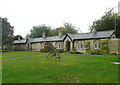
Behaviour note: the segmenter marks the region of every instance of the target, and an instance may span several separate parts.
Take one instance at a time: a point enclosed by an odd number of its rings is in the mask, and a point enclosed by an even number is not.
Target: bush
[[[90,54],[95,55],[104,55],[106,53],[102,50],[92,50],[90,53]]]
[[[86,41],[86,51],[89,51],[90,49],[90,41]]]
[[[41,49],[41,52],[49,52],[45,49]]]
[[[55,49],[55,52],[58,53],[63,53],[65,51],[62,49]]]
[[[108,39],[102,39],[100,40],[101,44],[101,49],[105,51],[104,52],[108,53],[109,51],[108,43]]]
[[[53,43],[47,42],[45,42],[44,47],[45,48],[41,49],[41,52],[47,52],[54,51],[55,48],[54,47],[52,44]]]
[[[0,52],[8,52],[8,50],[0,50]]]
[[[71,54],[82,54],[84,53],[73,51],[68,52]]]

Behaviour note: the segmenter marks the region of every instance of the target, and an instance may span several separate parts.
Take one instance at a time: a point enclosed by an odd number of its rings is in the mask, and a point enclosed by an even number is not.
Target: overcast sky
[[[106,8],[118,6],[118,1],[120,1],[120,0],[0,0],[0,17],[6,17],[11,24],[13,27],[14,25],[14,35],[21,35],[24,37],[28,34],[26,33],[30,33],[30,28],[31,30],[33,26],[44,24],[51,26],[52,28],[56,28],[62,26],[64,22],[68,22],[71,23],[81,30],[84,34],[84,32],[89,32],[89,30],[88,30],[90,23],[91,25],[93,21],[100,18],[104,13],[106,9]],[[117,12],[117,8],[113,9]]]

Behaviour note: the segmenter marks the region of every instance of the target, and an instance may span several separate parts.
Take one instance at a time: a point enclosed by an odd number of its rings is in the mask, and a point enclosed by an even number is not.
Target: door
[[[69,52],[70,50],[70,42],[68,41],[66,41],[66,51]]]

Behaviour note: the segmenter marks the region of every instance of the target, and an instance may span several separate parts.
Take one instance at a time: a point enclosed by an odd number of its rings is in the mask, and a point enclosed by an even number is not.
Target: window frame
[[[77,49],[81,49],[81,50],[85,48],[85,44],[83,43],[78,43],[77,45]]]
[[[56,49],[63,49],[62,44],[56,44]]]
[[[100,42],[94,42],[94,49],[101,49],[101,45]]]

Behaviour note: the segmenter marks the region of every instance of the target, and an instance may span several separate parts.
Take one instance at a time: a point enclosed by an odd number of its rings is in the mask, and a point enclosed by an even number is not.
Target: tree
[[[56,54],[55,47],[51,44],[53,43],[47,42],[45,42],[44,49],[47,53],[48,52],[47,58],[51,60],[54,59],[55,59],[55,63],[56,61],[60,61],[60,57],[61,58],[59,54],[57,52]]]
[[[24,38],[20,35],[16,35],[16,37],[15,35],[13,39],[16,40],[22,40]]]
[[[42,25],[36,26],[32,26],[34,27],[30,30],[30,34],[27,34],[26,37],[37,38],[38,38],[42,37],[42,33],[45,32],[47,36],[54,36],[58,35],[59,32],[62,32],[63,36],[64,35],[68,33],[78,33],[78,30],[74,29],[77,28],[73,25],[69,23],[64,23],[64,25],[65,26],[54,29],[51,29],[51,27],[44,24]]]
[[[13,30],[14,27],[9,24],[11,23],[9,23],[7,18],[1,18],[0,16],[0,20],[2,25],[1,29],[2,27],[1,31],[2,35],[2,49],[7,49],[7,47],[13,42],[13,38],[14,28]]]
[[[46,36],[51,36],[51,27],[50,26],[46,26],[44,23],[44,25],[34,26],[33,27],[30,31],[30,34],[26,36],[29,37],[34,38],[38,38],[42,37],[42,33],[44,32],[48,35]]]
[[[78,33],[78,30],[74,29],[77,27],[71,24],[72,23],[65,22],[62,27],[61,27],[54,29],[54,35],[58,35],[59,32],[62,32],[63,36],[64,35],[68,33]]]
[[[78,33],[78,30],[74,29],[77,27],[75,26],[70,23],[66,23],[68,22],[64,23],[65,32],[68,33]]]
[[[105,12],[105,15],[104,15],[99,19],[95,21],[96,25],[94,26],[96,29],[96,31],[101,31],[110,30],[114,30],[115,29],[116,36],[120,38],[120,16],[118,16],[117,13],[114,13],[111,8],[109,11]],[[93,27],[93,26],[92,24],[89,28],[91,31]]]

